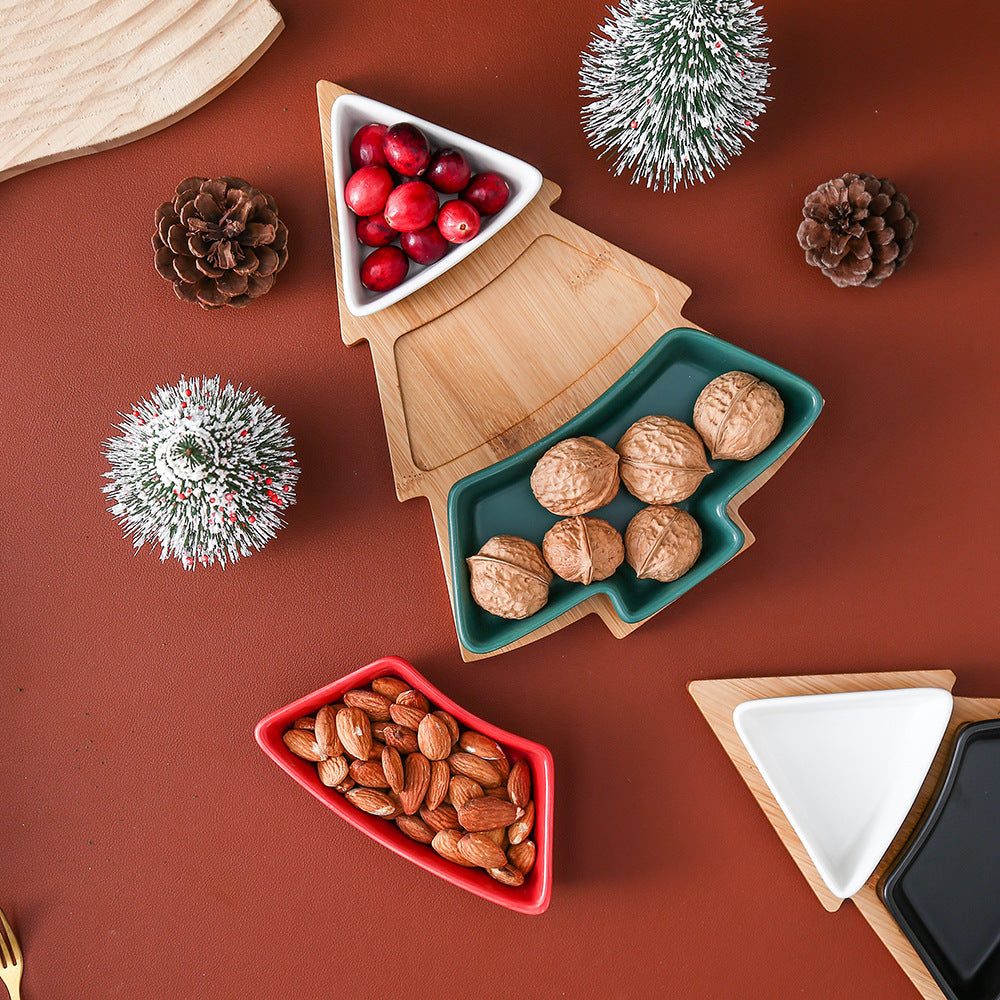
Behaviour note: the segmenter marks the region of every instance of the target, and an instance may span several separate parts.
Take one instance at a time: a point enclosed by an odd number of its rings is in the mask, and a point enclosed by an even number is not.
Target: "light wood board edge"
[[[279,12],[266,0],[239,0],[228,13],[230,40],[214,34],[195,39],[192,48],[177,54],[172,72],[182,83],[186,95],[204,85],[204,90],[146,124],[129,128],[127,116],[121,116],[108,126],[103,137],[93,142],[49,152],[58,140],[54,136],[59,123],[41,136],[41,148],[46,150],[22,162],[12,163],[0,169],[0,182],[42,166],[124,145],[155,133],[181,120],[213,100],[245,74],[262,56],[283,30],[284,22]],[[250,38],[254,47],[248,51],[241,51],[234,44]],[[169,75],[163,75],[156,93],[162,95],[169,83]]]
[[[956,677],[951,670],[918,671],[691,681],[687,689],[823,907],[833,913],[843,902],[828,889],[747,752],[732,722],[733,709],[743,701],[772,697],[909,687],[937,687],[951,691]],[[1000,699],[955,698],[951,719],[931,767],[907,817],[873,874],[852,901],[925,1000],[946,1000],[943,993],[879,897],[876,885],[903,847],[930,800],[949,755],[957,731],[964,723],[1000,716]]]

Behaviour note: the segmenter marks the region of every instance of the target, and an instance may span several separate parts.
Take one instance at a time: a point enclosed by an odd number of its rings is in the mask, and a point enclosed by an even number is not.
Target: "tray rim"
[[[919,821],[877,883],[875,891],[904,936],[948,1000],[969,1000],[954,990],[931,956],[922,939],[917,936],[898,905],[894,895],[922,847],[933,834],[949,801],[969,744],[979,736],[992,733],[1000,736],[1000,717],[966,722],[959,727],[954,736],[950,750],[931,798],[922,813]]]
[[[738,515],[738,506],[755,491],[755,484],[762,485],[794,450],[819,417],[825,403],[821,394],[809,381],[778,364],[694,326],[677,326],[666,331],[612,385],[567,421],[531,445],[507,457],[458,479],[448,490],[447,509],[452,608],[460,645],[476,655],[490,655],[530,639],[533,634],[594,598],[607,600],[622,623],[637,627],[687,593],[753,542],[753,536]],[[796,383],[808,398],[808,413],[794,437],[787,441],[766,466],[757,467],[756,458],[741,464],[755,470],[750,475],[735,477],[731,488],[710,509],[713,516],[730,537],[722,561],[698,571],[698,563],[680,579],[664,586],[670,588],[667,600],[650,602],[640,611],[633,611],[623,605],[611,579],[580,587],[573,599],[551,603],[534,615],[516,622],[505,620],[503,638],[481,642],[469,634],[466,599],[458,591],[466,582],[465,553],[458,551],[458,507],[460,495],[486,477],[502,475],[511,466],[541,454],[564,437],[575,435],[577,429],[611,401],[622,387],[654,365],[677,340],[721,344],[740,355],[743,362],[775,371]]]

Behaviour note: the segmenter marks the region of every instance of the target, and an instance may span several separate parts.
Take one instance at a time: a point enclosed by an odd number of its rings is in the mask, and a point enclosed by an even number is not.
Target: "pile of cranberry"
[[[360,127],[349,145],[352,174],[346,183],[344,195],[348,207],[357,215],[356,234],[362,245],[377,248],[365,258],[361,268],[361,282],[370,291],[383,292],[396,287],[405,279],[411,261],[425,266],[443,258],[451,245],[469,242],[479,233],[482,217],[499,213],[509,198],[509,185],[500,175],[490,172],[472,175],[470,164],[462,152],[447,148],[433,150],[425,135],[410,122],[389,126],[373,123]]]

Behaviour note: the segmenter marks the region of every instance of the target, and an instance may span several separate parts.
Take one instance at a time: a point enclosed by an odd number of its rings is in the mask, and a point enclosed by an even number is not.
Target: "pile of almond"
[[[376,677],[369,687],[345,691],[341,702],[325,705],[313,716],[301,718],[282,737],[287,748],[297,756],[316,763],[319,781],[339,792],[358,809],[393,822],[409,838],[431,846],[442,857],[458,865],[483,868],[497,881],[510,886],[520,886],[535,864],[536,845],[530,838],[535,816],[529,764],[521,758],[512,765],[503,749],[493,740],[473,730],[463,731],[450,713],[434,709],[426,697],[395,676]]]

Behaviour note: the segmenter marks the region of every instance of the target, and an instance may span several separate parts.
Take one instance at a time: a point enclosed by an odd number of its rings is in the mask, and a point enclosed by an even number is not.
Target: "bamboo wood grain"
[[[843,901],[830,892],[743,745],[733,723],[733,710],[743,701],[772,697],[911,687],[939,687],[950,691],[956,679],[951,670],[921,671],[692,681],[687,689],[822,905],[830,912],[837,910]],[[898,854],[926,808],[946,762],[957,730],[966,723],[1000,715],[1000,699],[955,698],[951,719],[934,760],[907,817],[873,874],[851,899],[925,1000],[945,1000],[944,995],[877,894],[877,882]]]
[[[547,178],[533,201],[507,225],[462,262],[395,305],[365,317],[354,317],[346,307],[342,284],[330,112],[336,98],[351,91],[327,81],[317,83],[317,94],[325,161],[342,339],[349,346],[365,340],[370,344],[398,499],[425,496],[429,501],[448,587],[452,593],[446,499],[454,482],[530,446],[580,412],[627,372],[665,332],[678,327],[700,329],[681,314],[691,290],[685,284],[550,211],[561,190]],[[592,613],[596,613],[615,636],[622,639],[644,623],[623,623],[606,596],[597,594],[491,656],[536,640]],[[792,448],[736,496],[726,509],[746,537],[741,552],[755,539],[738,514],[738,508],[784,463]],[[483,658],[461,648],[465,660]]]
[[[269,46],[284,27],[280,15],[266,0],[0,0],[0,181],[45,164],[124,144],[159,130],[202,106],[237,80]]]

